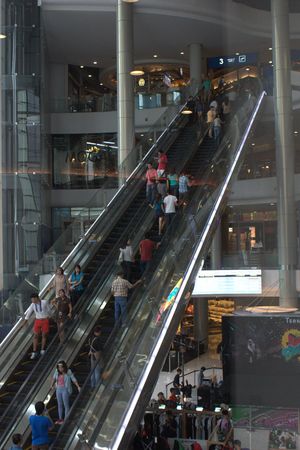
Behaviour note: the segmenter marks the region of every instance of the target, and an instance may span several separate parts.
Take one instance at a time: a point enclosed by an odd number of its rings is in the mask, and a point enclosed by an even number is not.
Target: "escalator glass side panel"
[[[129,313],[127,333],[120,331],[111,347],[113,351],[105,370],[107,377],[104,384],[99,388],[100,404],[97,395],[91,398],[80,419],[76,416],[76,424],[71,421],[72,428],[69,432],[76,440],[76,431],[81,430],[86,430],[86,436],[89,442],[95,444],[95,448],[108,447],[116,439],[115,432],[127,410],[127,404],[132,405],[136,394],[135,387],[147,373],[146,368],[151,366],[158,354],[151,354],[159,339],[163,342],[170,341],[170,337],[165,340],[169,326],[165,328],[166,324],[174,305],[166,306],[169,293],[180,279],[184,279],[185,272],[203,230],[212,228],[213,220],[210,224],[212,210],[219,211],[225,198],[229,183],[233,174],[233,169],[237,167],[244,142],[263,98],[259,96],[259,103],[255,103],[258,98],[254,96],[249,98],[235,116],[222,142],[205,175],[195,188],[192,197],[183,214],[178,214],[174,223],[172,231],[167,233],[161,246],[161,257],[156,270],[149,280],[147,285],[140,290],[134,300],[136,304],[131,308]],[[197,255],[193,265],[204,255],[209,240],[206,234],[202,243],[202,256]],[[178,306],[179,314],[185,307],[185,300],[181,298],[181,302]],[[177,325],[173,323],[172,337]],[[92,411],[97,411],[97,416],[92,416]],[[149,394],[150,390],[144,394],[146,399]],[[166,353],[169,346],[164,344]],[[229,180],[226,185],[223,180]]]

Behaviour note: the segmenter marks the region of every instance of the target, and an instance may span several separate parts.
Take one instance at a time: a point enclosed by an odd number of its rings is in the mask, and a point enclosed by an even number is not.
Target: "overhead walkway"
[[[207,137],[198,133],[196,125],[189,125],[182,115],[178,114],[163,135],[156,148],[152,149],[119,191],[112,203],[89,231],[76,250],[77,260],[72,253],[73,265],[80,261],[90,276],[89,283],[80,300],[77,310],[77,316],[70,328],[66,345],[59,347],[56,335],[48,347],[47,356],[32,364],[28,362],[31,343],[31,331],[27,329],[20,330],[17,325],[3,345],[2,388],[0,392],[0,399],[7,398],[5,407],[1,409],[1,445],[6,445],[12,432],[28,433],[28,417],[32,412],[32,403],[49,396],[50,375],[54,370],[58,359],[66,360],[85,383],[80,395],[74,403],[69,419],[59,432],[52,448],[79,448],[83,439],[96,448],[125,448],[145,407],[185,307],[184,299],[189,297],[190,286],[209,246],[215,223],[225,203],[229,185],[232,181],[242,160],[244,145],[262,101],[263,94],[248,94],[245,101],[233,118],[229,128],[217,152]],[[130,301],[128,324],[125,328],[114,327],[113,316],[113,305],[110,293],[110,287],[117,269],[116,262],[120,245],[127,236],[132,236],[135,250],[145,231],[151,230],[154,220],[153,212],[144,200],[144,182],[142,178],[146,165],[158,148],[168,148],[170,164],[180,169],[190,166],[195,172],[195,182],[188,205],[178,213],[173,225],[165,235],[142,287],[133,294]],[[106,359],[104,382],[94,394],[90,393],[88,376],[87,339],[96,323],[102,325]],[[176,284],[177,297],[168,296]],[[19,372],[26,373],[20,381],[16,381]],[[9,360],[15,350],[16,358]],[[31,368],[26,372],[26,365]]]

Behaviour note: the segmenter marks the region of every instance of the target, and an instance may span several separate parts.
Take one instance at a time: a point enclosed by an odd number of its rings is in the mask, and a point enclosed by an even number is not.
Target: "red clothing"
[[[176,395],[173,395],[173,394],[169,396],[169,401],[173,401],[173,402],[177,403],[177,399]]]
[[[156,169],[151,168],[153,169],[148,169],[146,173],[147,184],[150,185],[154,184],[156,181],[157,177],[157,173]]]
[[[168,162],[168,159],[166,154],[163,154],[159,157],[158,162],[159,162],[158,166],[158,170],[165,170]]]
[[[140,242],[140,247],[141,261],[146,262],[151,260],[152,258],[154,248],[155,250],[156,244],[152,240],[148,239],[145,239]]]

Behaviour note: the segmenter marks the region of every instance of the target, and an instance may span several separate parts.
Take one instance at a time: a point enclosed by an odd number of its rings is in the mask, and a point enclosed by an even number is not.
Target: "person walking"
[[[68,296],[69,293],[69,284],[68,279],[66,275],[64,275],[64,271],[62,267],[58,267],[56,271],[51,288],[55,290],[55,298],[59,297],[59,292],[62,288]]]
[[[84,275],[79,264],[78,263],[75,267],[74,271],[71,275],[69,279],[70,287],[70,296],[73,308],[81,295],[84,289],[83,283]]]
[[[66,295],[66,294],[63,288],[58,293],[59,295],[52,303],[56,309],[56,318],[55,316],[60,342],[61,343],[65,342],[64,341],[65,329],[67,320],[72,318],[72,305],[70,299]]]
[[[120,261],[122,268],[124,272],[125,279],[129,280],[130,282],[131,278],[132,268],[134,261],[133,249],[132,248],[130,239],[128,239],[126,245],[122,246],[120,249],[119,261]]]
[[[49,332],[49,322],[50,310],[49,305],[47,300],[40,300],[39,296],[36,292],[31,295],[31,304],[26,313],[25,318],[24,325],[27,323],[33,312],[35,315],[35,319],[33,329],[34,336],[33,337],[33,351],[31,355],[30,359],[34,360],[37,356],[37,352],[39,340],[39,336],[42,335],[41,351],[40,352],[41,356],[44,356],[46,346],[47,336]]]
[[[188,194],[188,192],[189,186],[188,188],[189,179],[185,171],[182,171],[179,177],[179,205],[186,205],[187,198]]]
[[[170,193],[168,193],[168,194],[164,199],[164,205],[165,215],[166,227],[170,226],[170,225],[176,214],[176,206],[178,205],[178,201],[176,196],[175,196]]]
[[[212,138],[213,136],[213,132],[214,120],[216,117],[216,112],[214,107],[212,107],[208,110],[207,115],[207,123],[209,128],[208,133],[209,137]]]
[[[52,379],[51,390],[55,386],[56,390],[56,394],[58,406],[58,413],[59,419],[54,423],[60,425],[64,423],[64,420],[68,415],[70,407],[70,396],[72,393],[72,382],[74,383],[80,393],[80,387],[72,371],[68,367],[65,361],[61,360],[58,363]]]
[[[127,280],[125,280],[123,272],[119,272],[116,279],[112,282],[111,292],[114,297],[115,305],[115,322],[117,323],[120,317],[123,325],[125,325],[126,318],[127,314],[127,309],[128,291],[134,288],[142,282],[140,279],[136,283],[132,284]]]
[[[220,144],[221,139],[222,123],[221,119],[219,114],[217,114],[215,119],[214,120],[213,125],[213,129],[214,139],[216,143],[216,147],[218,147]]]
[[[154,204],[154,209],[156,217],[158,220],[158,225],[159,231],[158,233],[161,237],[164,224],[164,209],[162,197],[159,193],[156,196],[156,198]]]
[[[167,167],[168,159],[167,155],[163,151],[159,151],[158,154],[158,163],[157,172],[159,178],[163,172],[164,173],[165,172]]]
[[[166,196],[167,192],[167,176],[166,171],[161,170],[157,180],[157,191],[162,197],[163,198]]]
[[[141,273],[142,273],[148,268],[153,256],[153,252],[157,247],[157,243],[150,239],[151,236],[149,232],[146,232],[144,238],[140,243],[139,245],[140,257],[140,265]]]
[[[101,328],[98,326],[96,326],[93,331],[93,335],[90,340],[89,345],[90,346],[89,351],[90,362],[91,372],[91,388],[93,389],[97,387],[101,379],[101,375],[103,368],[103,348],[100,336],[101,336]]]
[[[32,450],[47,450],[49,447],[49,432],[54,428],[53,422],[48,413],[45,407],[45,405],[42,401],[38,401],[35,405],[35,410],[36,414],[29,417],[29,422],[31,427],[32,435]]]
[[[146,196],[148,203],[152,206],[154,202],[155,198],[156,190],[156,182],[158,178],[157,170],[153,168],[152,164],[150,163],[149,162],[148,167],[146,174]]]

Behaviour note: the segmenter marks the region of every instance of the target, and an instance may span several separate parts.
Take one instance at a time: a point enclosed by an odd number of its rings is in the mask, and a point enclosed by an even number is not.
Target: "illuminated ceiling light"
[[[140,76],[144,75],[145,72],[143,70],[139,69],[135,69],[133,70],[129,73],[133,76]]]
[[[271,59],[269,62],[269,64],[272,64],[273,63]]]
[[[272,47],[269,47],[268,50],[272,51]]]
[[[250,145],[255,146],[255,143],[254,142]]]
[[[145,135],[143,134],[139,135],[142,137]]]
[[[80,65],[80,68],[83,69],[85,67],[82,65]]]
[[[138,81],[138,85],[141,87],[144,87],[145,85],[145,79],[144,78],[140,78]]]
[[[247,71],[250,71],[250,68],[248,67],[247,66],[245,70]]]
[[[103,83],[101,81],[100,86],[103,86]]]
[[[140,0],[123,0],[123,2],[128,3],[135,3],[139,1]]]
[[[0,39],[4,39],[8,37],[4,34],[0,33]]]
[[[299,133],[296,129],[294,132],[295,136],[296,135]]]
[[[235,55],[238,56],[241,54],[238,52],[236,52]]]
[[[184,51],[182,51],[181,50],[180,55],[184,55]]]
[[[298,309],[296,308],[289,307],[269,306],[257,306],[253,307],[250,307],[246,308],[246,311],[253,313],[264,313],[271,314],[269,313],[275,314],[288,313],[292,313],[298,311]]]
[[[92,75],[90,74],[87,76],[90,78],[92,78]]]
[[[158,58],[158,56],[159,55],[155,54],[154,53],[153,58]]]
[[[180,113],[184,115],[188,115],[193,114],[193,111],[189,109],[185,109]]]
[[[97,61],[93,61],[93,64],[96,65],[99,63]]]

